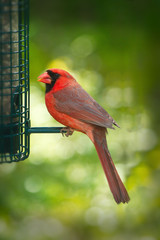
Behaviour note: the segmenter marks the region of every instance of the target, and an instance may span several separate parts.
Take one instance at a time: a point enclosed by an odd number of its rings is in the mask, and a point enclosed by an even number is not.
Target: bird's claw
[[[61,129],[60,132],[61,132],[63,137],[66,136],[67,137],[72,135],[74,131],[72,128],[68,127],[65,127]]]

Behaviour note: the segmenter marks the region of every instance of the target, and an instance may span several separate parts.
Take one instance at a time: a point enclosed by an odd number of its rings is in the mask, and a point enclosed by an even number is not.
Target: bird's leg
[[[67,137],[72,135],[74,131],[75,130],[69,127],[65,127],[60,130],[60,131],[62,134],[63,137],[65,135]]]

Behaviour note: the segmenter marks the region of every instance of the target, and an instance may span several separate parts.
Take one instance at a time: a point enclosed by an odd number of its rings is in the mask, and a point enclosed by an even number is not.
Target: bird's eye
[[[60,74],[56,73],[52,72],[54,71],[48,70],[47,71],[48,74],[51,78],[53,82],[54,80],[54,82],[59,78]]]
[[[55,78],[58,78],[59,76],[59,74],[58,73],[54,73]]]

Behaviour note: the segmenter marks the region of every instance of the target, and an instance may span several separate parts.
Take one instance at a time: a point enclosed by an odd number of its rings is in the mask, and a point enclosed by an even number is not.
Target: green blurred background
[[[31,153],[29,158],[22,163],[0,165],[0,240],[52,240],[139,240],[158,240],[160,233],[160,193],[159,186],[160,176],[159,172],[160,168],[160,143],[159,139],[160,127],[160,75],[160,62],[159,25],[160,1],[128,0],[111,1],[85,0],[78,1],[72,0],[47,1],[30,0],[30,69],[31,91],[31,118],[32,126],[59,126],[47,112],[44,102],[44,85],[37,82],[37,77],[47,69],[51,67],[67,69],[77,80],[110,114],[122,128],[114,130],[110,130],[107,138],[110,151],[117,168],[127,188],[131,198],[130,204],[116,205],[109,190],[103,171],[94,148],[88,138],[80,133],[74,133],[72,137],[64,138],[59,134],[49,134],[31,135]]]

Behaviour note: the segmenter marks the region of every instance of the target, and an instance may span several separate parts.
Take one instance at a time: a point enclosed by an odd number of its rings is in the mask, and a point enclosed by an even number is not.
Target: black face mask
[[[53,87],[56,81],[60,76],[60,74],[52,72],[51,70],[47,70],[48,75],[51,77],[51,84],[46,84],[46,93],[48,93]]]

